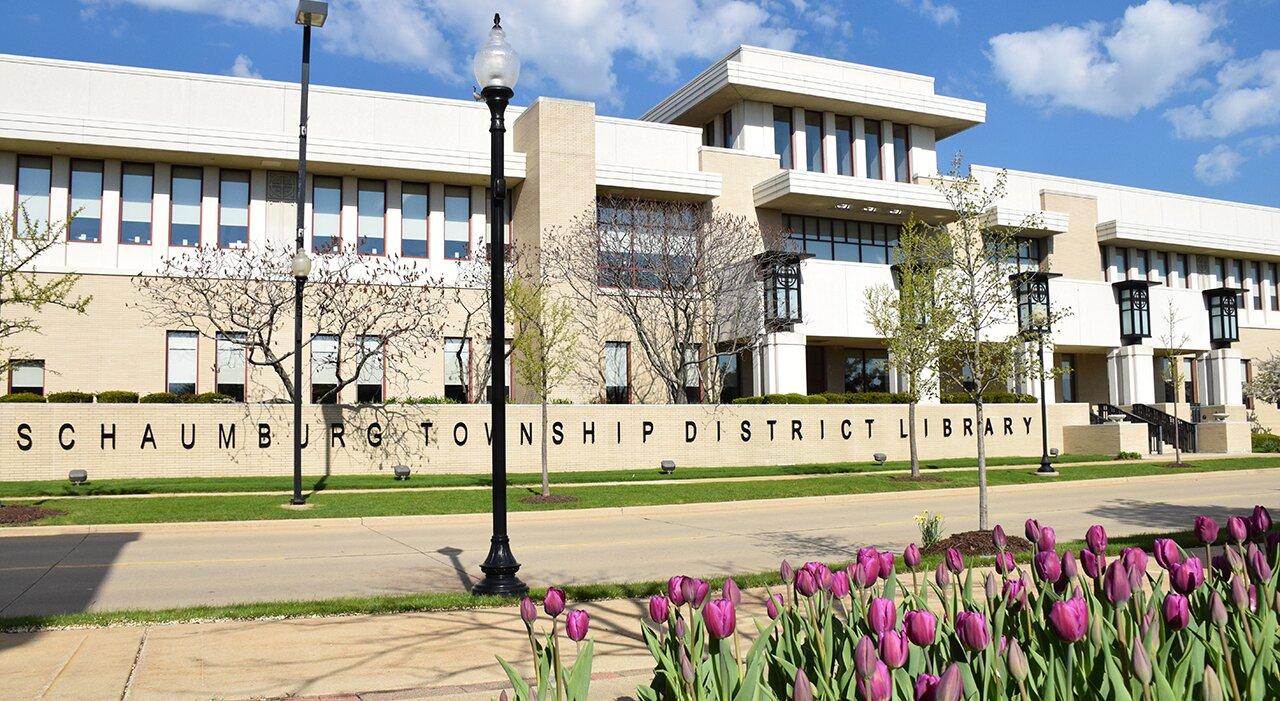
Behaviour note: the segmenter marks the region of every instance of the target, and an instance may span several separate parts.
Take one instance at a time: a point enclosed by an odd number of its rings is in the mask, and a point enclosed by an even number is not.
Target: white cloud
[[[493,4],[461,0],[331,0],[329,21],[315,35],[323,48],[376,62],[424,70],[442,79],[470,83],[470,57],[490,28],[494,4],[502,11],[504,27],[524,62],[522,81],[535,88],[554,88],[568,95],[617,101],[619,97],[617,66],[620,61],[635,60],[667,81],[675,78],[681,60],[715,60],[742,42],[789,50],[801,32],[782,23],[771,0],[500,0]],[[294,0],[79,0],[90,11],[129,5],[148,9],[198,13],[225,21],[265,27],[291,27]]]
[[[1053,25],[1032,31],[1002,34],[989,39],[990,57],[997,74],[1017,96],[1055,107],[1069,107],[1110,116],[1132,116],[1141,110],[1155,106],[1186,85],[1203,67],[1226,59],[1229,49],[1213,37],[1224,22],[1218,6],[1179,4],[1163,0],[1148,0],[1145,4],[1128,7],[1114,30],[1097,21],[1080,26]]]
[[[897,0],[898,4],[913,11],[940,26],[950,23],[959,23],[959,11],[955,6],[945,2],[935,2],[935,0]]]
[[[255,69],[251,58],[242,53],[237,55],[228,73],[233,76],[245,78],[262,78],[262,75]]]
[[[1195,178],[1206,185],[1219,185],[1235,180],[1239,174],[1239,170],[1245,159],[1240,153],[1224,144],[1220,144],[1210,151],[1199,156],[1196,161],[1194,168]]]
[[[1216,75],[1216,93],[1198,105],[1187,105],[1166,111],[1166,116],[1173,125],[1177,135],[1184,138],[1225,137],[1253,128],[1280,124],[1280,50],[1267,50],[1253,58],[1228,62]]]

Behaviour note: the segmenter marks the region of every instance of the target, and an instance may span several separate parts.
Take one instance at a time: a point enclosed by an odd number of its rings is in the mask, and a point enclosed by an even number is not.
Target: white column
[[[1056,403],[1055,379],[1051,373],[1054,369],[1053,350],[1051,346],[1046,346],[1039,362],[1043,362],[1043,366],[1037,366],[1030,371],[1026,380],[1026,386],[1025,393],[1040,398],[1041,381],[1038,373],[1043,369],[1045,374],[1044,385],[1044,391],[1046,403]],[[1037,362],[1036,357],[1039,352],[1038,343],[1037,347],[1032,349],[1029,355],[1031,362]]]
[[[386,255],[398,255],[402,253],[402,180],[387,180],[386,185],[385,240],[384,244]]]
[[[886,120],[881,120],[881,177],[887,181],[895,181],[894,164],[893,137],[892,129],[893,122]]]
[[[442,261],[444,257],[444,228],[445,224],[444,211],[444,185],[440,183],[429,183],[429,192],[428,237],[428,258],[433,261]]]
[[[1208,388],[1204,403],[1210,405],[1243,405],[1242,387],[1244,380],[1240,351],[1232,348],[1209,350],[1204,360]]]
[[[470,247],[473,256],[480,255],[482,245],[489,241],[491,233],[488,228],[487,217],[487,209],[488,199],[486,195],[486,188],[482,186],[472,186],[470,199],[471,207],[470,227],[471,237]]]
[[[766,335],[761,351],[762,359],[761,377],[763,382],[761,394],[797,393],[804,394],[807,390],[806,363],[806,345],[807,337],[803,334],[792,332],[777,332]]]
[[[340,217],[341,244],[345,247],[356,247],[358,240],[358,191],[357,178],[353,176],[342,176],[342,202]]]
[[[156,163],[154,167],[154,195],[152,212],[153,232],[153,247],[162,254],[167,253],[169,247],[171,219],[171,196],[172,178],[171,165],[166,163]]]
[[[251,246],[259,247],[269,244],[284,244],[288,240],[292,240],[293,236],[292,230],[284,232],[268,232],[266,210],[266,182],[267,174],[265,170],[255,169],[250,171],[248,225],[249,229],[248,240]],[[273,236],[278,240],[271,240]],[[283,242],[280,238],[286,238]]]
[[[854,174],[858,177],[867,177],[867,165],[865,147],[865,121],[863,117],[854,117],[854,142],[853,146],[854,164]]]
[[[16,154],[12,152],[2,152],[0,156],[0,214],[6,215],[12,212],[15,204],[16,171]]]
[[[1138,403],[1149,404],[1154,402],[1154,379],[1153,352],[1150,347],[1139,345],[1117,347],[1107,353],[1109,395],[1110,403],[1119,406],[1129,405]]]
[[[219,170],[216,166],[204,166],[203,171],[203,182],[201,206],[201,244],[208,246],[218,246],[218,232],[220,179]]]
[[[792,107],[792,132],[793,170],[804,171],[808,169],[807,154],[807,136],[805,126],[805,109],[798,107]]]
[[[822,146],[824,173],[837,175],[839,167],[838,161],[835,128],[835,114],[831,112],[823,112],[823,141]]]
[[[67,251],[69,265],[76,266],[84,263],[80,258],[87,256],[90,260],[87,265],[107,267],[115,265],[119,263],[122,174],[122,164],[120,160],[110,159],[104,161],[101,224],[101,245],[89,247],[87,254],[71,248]],[[153,230],[153,244],[156,235]]]

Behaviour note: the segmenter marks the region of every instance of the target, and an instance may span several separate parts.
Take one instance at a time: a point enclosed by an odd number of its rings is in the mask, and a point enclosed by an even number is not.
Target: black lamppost
[[[526,592],[529,587],[515,575],[520,567],[511,550],[507,530],[506,424],[506,378],[499,368],[505,357],[504,277],[505,273],[504,227],[507,193],[504,171],[505,110],[513,95],[520,68],[519,58],[506,40],[499,15],[495,14],[493,27],[486,42],[476,53],[473,62],[474,75],[481,88],[477,99],[485,101],[491,111],[491,193],[489,246],[491,267],[491,347],[490,351],[491,383],[490,397],[492,432],[492,530],[490,550],[481,568],[486,576],[472,588],[473,594],[486,595],[518,596]]]
[[[302,376],[303,290],[311,270],[311,261],[304,249],[304,220],[308,102],[311,34],[312,27],[322,27],[327,18],[328,3],[315,0],[299,0],[295,20],[303,29],[301,76],[298,166],[296,189],[296,229],[295,252],[291,265],[295,283],[294,305],[293,430],[293,494],[289,503],[296,506],[305,504],[302,488]]]
[[[1025,335],[1034,335],[1038,342],[1039,385],[1042,438],[1042,455],[1038,475],[1055,475],[1056,471],[1050,462],[1047,433],[1047,403],[1044,360],[1044,339],[1051,331],[1049,280],[1061,275],[1056,273],[1033,272],[1011,274],[1010,279],[1014,282],[1017,302],[1019,332]]]

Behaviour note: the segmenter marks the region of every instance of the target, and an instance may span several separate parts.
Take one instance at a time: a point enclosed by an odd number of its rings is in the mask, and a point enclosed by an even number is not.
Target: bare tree
[[[908,406],[909,446],[912,478],[919,479],[920,473],[916,429],[916,406],[935,387],[942,340],[953,322],[947,307],[938,305],[937,277],[951,257],[951,242],[945,228],[929,226],[912,217],[903,226],[895,253],[894,270],[897,286],[881,285],[870,288],[866,291],[865,308],[873,328],[883,337],[894,369],[906,379],[905,393],[911,396]]]
[[[606,197],[565,227],[548,232],[545,259],[582,306],[609,310],[620,316],[643,354],[647,367],[671,403],[718,402],[723,379],[719,358],[756,346],[763,323],[763,297],[755,255],[775,245],[780,234],[762,233],[761,227],[745,218],[698,204]],[[689,396],[687,389],[697,386],[697,396]]]
[[[491,330],[490,304],[491,300],[492,262],[488,245],[481,240],[474,255],[460,262],[452,303],[461,320],[457,330],[459,337],[467,341],[465,345],[458,345],[453,360],[465,375],[465,399],[469,404],[486,400],[485,393],[490,384],[492,368],[489,361]],[[515,279],[518,270],[529,257],[522,247],[513,245],[506,248],[506,280]],[[508,343],[503,361],[504,365],[510,360],[514,347]]]
[[[315,401],[327,401],[355,382],[367,368],[381,367],[384,372],[406,374],[425,347],[439,339],[445,302],[435,278],[413,262],[396,256],[358,256],[353,248],[338,248],[317,256],[304,295],[304,317],[313,322],[318,334],[303,339],[303,347],[312,350],[312,362],[332,375],[333,382]],[[204,336],[243,344],[250,365],[272,369],[289,400],[299,391],[292,384],[294,282],[291,265],[294,247],[268,243],[248,249],[223,249],[209,245],[163,259],[155,274],[135,276],[134,281],[144,300],[137,305],[155,326],[189,328]],[[316,337],[325,337],[326,344],[322,351],[315,349]]]
[[[44,274],[38,272],[40,256],[64,245],[64,233],[70,221],[57,225],[32,220],[22,205],[13,212],[0,216],[0,373],[14,364],[28,359],[19,349],[10,345],[10,339],[24,333],[39,333],[40,325],[34,315],[47,306],[62,308],[79,313],[84,313],[92,298],[72,294],[80,276],[75,274]]]
[[[1162,371],[1162,379],[1174,387],[1173,417],[1174,430],[1173,443],[1175,454],[1174,466],[1182,466],[1180,436],[1177,426],[1179,421],[1179,398],[1177,393],[1184,386],[1185,374],[1183,367],[1183,356],[1190,354],[1186,347],[1189,342],[1189,334],[1182,329],[1183,318],[1179,315],[1173,300],[1169,300],[1164,316],[1165,329],[1160,338],[1161,346],[1160,355],[1165,361]],[[1185,397],[1185,401],[1190,401],[1190,397]]]

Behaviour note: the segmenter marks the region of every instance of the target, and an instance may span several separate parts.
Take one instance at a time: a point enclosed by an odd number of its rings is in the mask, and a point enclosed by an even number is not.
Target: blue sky
[[[1280,207],[1280,3],[1275,0],[1222,0],[1198,4],[1159,0],[1119,2],[966,2],[956,0],[480,0],[332,0],[330,23],[318,32],[312,77],[318,83],[464,98],[470,93],[469,60],[495,8],[503,12],[512,42],[526,61],[517,103],[539,94],[595,100],[600,113],[635,117],[739,42],[770,46],[936,76],[938,92],[988,103],[988,123],[939,144],[943,166],[957,150],[973,162],[1270,205]],[[9,53],[289,80],[297,78],[298,32],[290,16],[296,0],[6,0],[0,45]],[[9,99],[21,99],[21,90],[9,86]]]

